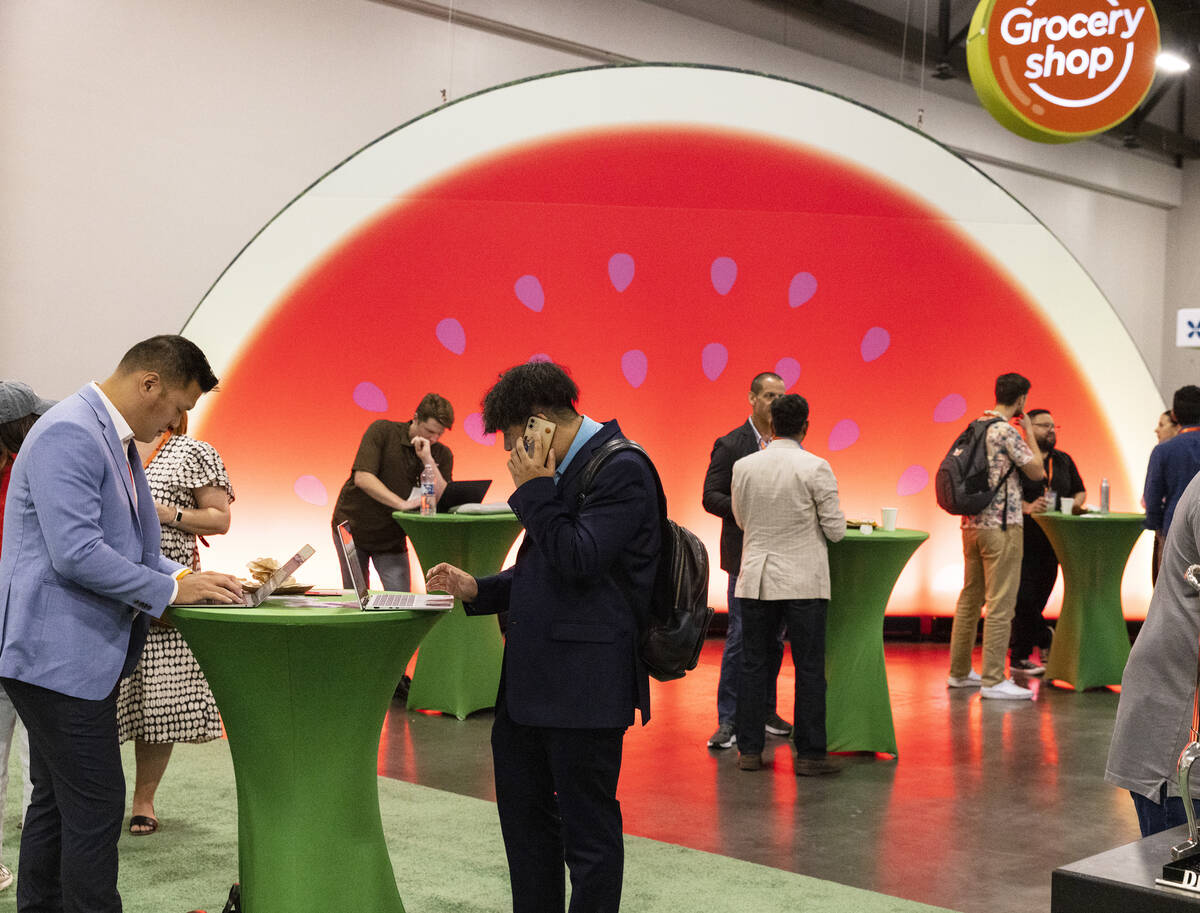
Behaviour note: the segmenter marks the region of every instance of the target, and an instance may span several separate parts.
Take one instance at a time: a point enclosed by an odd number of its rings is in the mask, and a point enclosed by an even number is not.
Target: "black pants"
[[[742,676],[738,691],[737,722],[738,747],[741,753],[761,753],[765,742],[765,724],[767,712],[767,691],[774,681],[768,672],[773,642],[777,638],[781,621],[785,622],[795,670],[795,690],[793,738],[798,758],[823,758],[826,753],[826,725],[825,634],[827,599],[760,600],[743,598],[741,602],[742,618]]]
[[[1038,524],[1030,519],[1024,525],[1024,546],[1019,587],[1013,616],[1010,657],[1014,662],[1030,658],[1033,647],[1049,647],[1049,640],[1046,624],[1042,614],[1057,579],[1059,564],[1053,548]]]
[[[120,758],[116,711],[116,686],[106,698],[91,702],[9,678],[0,679],[28,732],[33,793],[22,833],[17,886],[17,908],[22,913],[120,913],[122,906],[117,887],[118,861],[117,847],[125,807],[125,781]]]
[[[523,726],[511,720],[502,694],[497,706],[492,738],[497,806],[509,865],[514,913],[549,913],[565,909],[564,861],[570,873],[572,889],[570,913],[615,913],[619,909],[623,875],[623,838],[621,810],[616,795],[625,729],[577,729]]]

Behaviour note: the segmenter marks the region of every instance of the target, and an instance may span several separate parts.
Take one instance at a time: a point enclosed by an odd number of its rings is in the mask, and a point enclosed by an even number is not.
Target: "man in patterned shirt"
[[[1043,457],[1024,407],[1031,384],[1028,379],[1014,372],[998,376],[995,386],[995,406],[980,418],[991,421],[986,430],[986,448],[989,468],[988,479],[995,493],[989,505],[978,515],[964,516],[961,522],[964,558],[964,585],[957,603],[951,637],[951,662],[948,684],[951,688],[981,687],[981,697],[997,699],[1031,699],[1033,691],[1019,686],[1005,676],[1005,661],[1020,578],[1023,550],[1022,490],[1015,470],[1019,470],[1032,481],[1044,480]],[[983,603],[988,607],[984,625],[982,674],[972,670],[971,658]],[[1016,416],[1020,416],[1021,434],[1010,422]]]

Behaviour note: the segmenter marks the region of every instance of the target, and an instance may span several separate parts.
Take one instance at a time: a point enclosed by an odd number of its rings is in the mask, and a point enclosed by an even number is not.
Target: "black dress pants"
[[[497,806],[509,865],[514,913],[551,913],[565,909],[564,861],[569,871],[572,889],[570,913],[615,913],[619,909],[623,875],[623,836],[621,811],[616,797],[625,729],[579,729],[523,726],[510,719],[502,693],[497,706],[492,738]]]
[[[1059,564],[1052,546],[1039,525],[1028,517],[1023,528],[1024,547],[1019,587],[1012,625],[1010,657],[1014,662],[1030,658],[1033,647],[1049,647],[1047,627],[1042,614],[1057,579]]]
[[[17,886],[18,913],[120,913],[122,906],[117,887],[118,849],[125,804],[125,781],[120,758],[116,710],[116,686],[106,698],[94,701],[76,698],[6,677],[0,680],[28,731],[33,792],[22,833]]]
[[[795,670],[795,687],[793,740],[798,758],[821,759],[826,756],[826,720],[825,631],[828,599],[762,600],[743,598],[741,602],[742,622],[742,675],[738,691],[737,728],[738,747],[741,754],[761,753],[764,747],[768,688],[773,687],[775,679],[767,674],[774,641],[778,636],[781,621],[785,622]]]

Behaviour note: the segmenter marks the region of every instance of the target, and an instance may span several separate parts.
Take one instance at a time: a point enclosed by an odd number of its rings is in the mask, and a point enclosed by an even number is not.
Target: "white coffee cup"
[[[882,527],[883,531],[894,531],[896,527],[898,508],[892,507],[885,507],[881,509]]]
[[[1059,505],[1061,513],[1066,514],[1072,514],[1075,500],[1071,497],[1066,497],[1064,496],[1059,499],[1060,501]]]

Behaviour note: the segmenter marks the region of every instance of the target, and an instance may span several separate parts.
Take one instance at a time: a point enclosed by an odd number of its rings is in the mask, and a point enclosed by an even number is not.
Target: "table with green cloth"
[[[404,913],[384,836],[378,799],[377,766],[379,739],[395,686],[418,644],[445,613],[403,611],[363,612],[358,608],[324,604],[296,606],[270,600],[261,607],[172,607],[167,617],[178,626],[205,673],[221,711],[230,746],[237,788],[239,877],[243,909],[257,913],[328,913],[333,910],[368,910],[377,913]]]
[[[843,540],[828,546],[831,584],[826,627],[827,749],[834,752],[867,751],[898,755],[884,655],[883,620],[887,603],[897,580],[913,553],[930,535],[925,531],[902,529],[891,531],[875,530],[867,534],[851,528]]]
[[[1045,673],[1046,681],[1059,680],[1069,683],[1079,690],[1119,684],[1130,652],[1130,642],[1121,602],[1121,580],[1132,548],[1143,531],[1144,514],[1122,513],[1067,515],[1055,512],[1031,515],[1045,532],[1058,558],[1062,570],[1064,586],[1063,603]]]
[[[440,711],[464,720],[471,712],[495,706],[504,651],[496,615],[468,617],[460,600],[456,600],[451,612],[420,646],[408,696],[408,708]],[[411,542],[423,571],[439,563],[447,562],[478,578],[497,573],[523,526],[511,511],[492,514],[437,514],[426,516],[405,511],[392,514]]]

